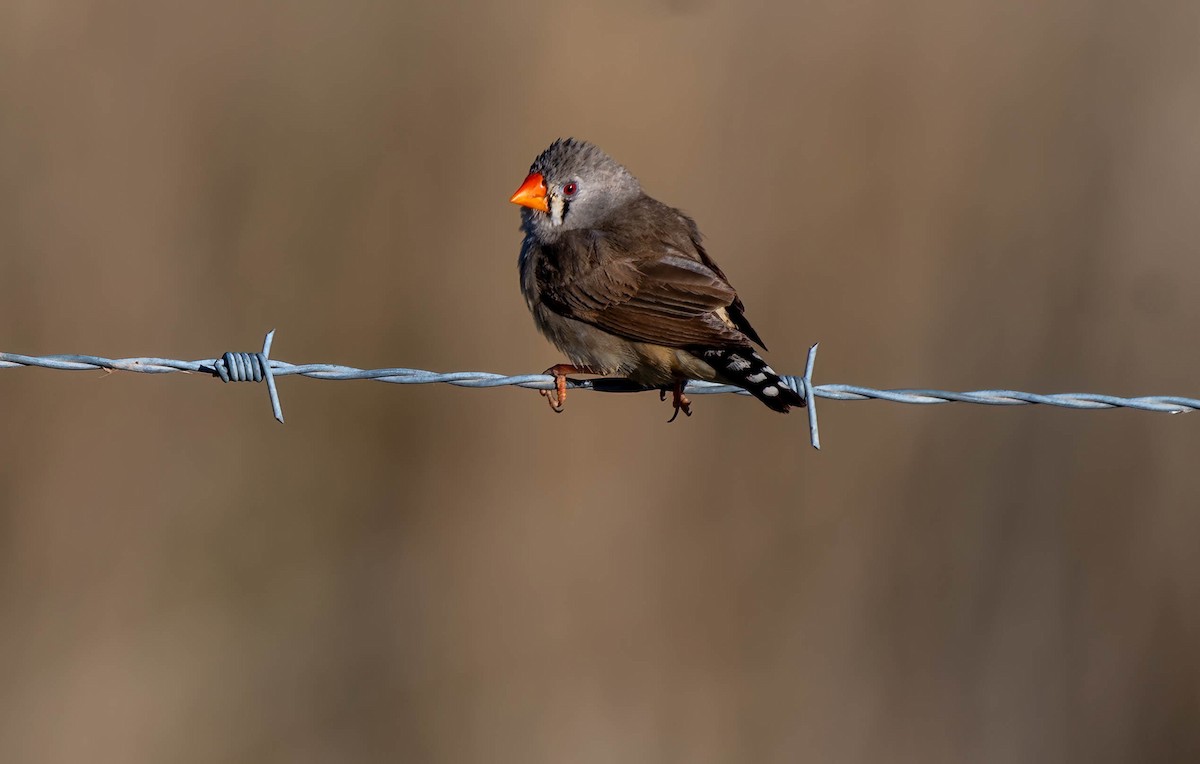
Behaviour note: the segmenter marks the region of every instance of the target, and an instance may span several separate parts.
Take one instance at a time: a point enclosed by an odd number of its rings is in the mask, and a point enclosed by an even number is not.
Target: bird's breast
[[[560,315],[539,303],[533,307],[534,320],[539,330],[562,352],[567,355],[572,364],[591,367],[601,373],[624,375],[637,364],[637,355],[631,342],[586,323]]]
[[[686,350],[630,340],[607,332],[588,323],[565,317],[539,304],[533,310],[535,322],[541,332],[575,365],[589,367],[602,374],[623,376],[648,386],[667,386],[682,378],[716,381],[716,372],[709,364]]]

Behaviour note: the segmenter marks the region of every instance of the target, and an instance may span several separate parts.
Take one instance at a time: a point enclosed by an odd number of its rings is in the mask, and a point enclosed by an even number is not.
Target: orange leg
[[[551,408],[557,413],[562,413],[565,403],[567,391],[567,374],[601,374],[589,367],[569,364],[559,364],[546,369],[543,374],[555,376],[555,389],[539,391],[540,395],[546,397]]]
[[[684,395],[683,391],[686,385],[686,380],[677,380],[671,390],[673,394],[673,402],[674,412],[668,423],[674,422],[681,410],[689,418],[692,414],[690,400]],[[667,388],[660,389],[660,400],[665,400]]]

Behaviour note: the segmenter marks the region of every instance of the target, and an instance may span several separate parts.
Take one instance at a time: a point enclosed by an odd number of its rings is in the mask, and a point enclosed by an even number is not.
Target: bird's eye
[[[574,195],[577,191],[577,184],[574,182],[569,182],[563,186],[562,192],[564,196],[570,197]]]

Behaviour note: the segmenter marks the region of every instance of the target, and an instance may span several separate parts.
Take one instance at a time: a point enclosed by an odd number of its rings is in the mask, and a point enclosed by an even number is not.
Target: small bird
[[[521,206],[523,239],[519,260],[521,289],[538,328],[571,361],[545,370],[555,377],[556,389],[542,392],[557,413],[566,401],[566,374],[620,375],[673,396],[673,422],[681,410],[690,417],[691,405],[683,390],[689,378],[741,386],[776,412],[788,413],[790,406],[806,406],[805,398],[787,386],[755,350],[754,344],[767,348],[744,314],[743,304],[723,272],[704,250],[696,223],[683,213],[646,195],[636,177],[602,150],[587,142],[569,138],[556,140],[533,162],[528,175],[509,201]]]

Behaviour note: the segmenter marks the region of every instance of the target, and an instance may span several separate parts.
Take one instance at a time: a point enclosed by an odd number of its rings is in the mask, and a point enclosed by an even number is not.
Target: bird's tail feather
[[[697,354],[717,372],[725,381],[744,388],[770,408],[781,413],[787,413],[791,406],[805,407],[806,403],[804,397],[786,385],[777,373],[751,347],[739,348],[712,348],[700,350]]]

